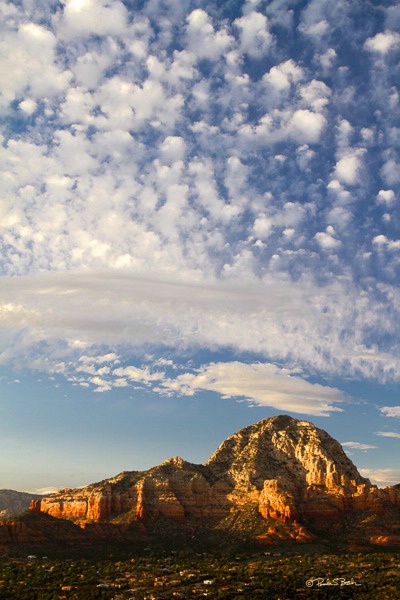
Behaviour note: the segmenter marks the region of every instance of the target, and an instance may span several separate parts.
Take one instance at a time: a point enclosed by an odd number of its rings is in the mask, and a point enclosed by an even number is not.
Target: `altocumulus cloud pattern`
[[[399,382],[400,297],[398,282],[400,251],[399,220],[399,98],[400,4],[362,0],[228,0],[222,3],[184,0],[119,1],[95,0],[21,1],[1,3],[2,34],[0,76],[2,123],[1,160],[4,168],[0,212],[1,243],[0,362],[13,368],[28,364],[31,369],[64,375],[75,384],[102,392],[134,384],[162,394],[193,394],[202,389],[228,396],[248,398],[257,404],[314,415],[329,414],[344,397],[338,389],[307,381],[308,374]],[[204,356],[218,349],[225,359],[189,365],[179,357],[202,350]],[[400,416],[400,407],[391,407],[391,417]]]

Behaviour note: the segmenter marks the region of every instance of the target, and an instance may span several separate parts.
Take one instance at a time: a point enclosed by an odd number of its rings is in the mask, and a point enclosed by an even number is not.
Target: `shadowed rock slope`
[[[80,489],[68,489],[31,503],[31,510],[70,521],[103,535],[111,525],[123,527],[135,525],[147,536],[169,535],[174,528],[194,535],[201,531],[216,532],[221,536],[238,534],[269,543],[284,540],[308,541],[322,537],[339,535],[344,538],[376,543],[396,543],[400,541],[400,490],[395,486],[381,490],[360,475],[339,444],[324,431],[315,427],[312,423],[286,416],[265,419],[241,430],[224,441],[204,465],[193,464],[176,457],[146,471],[123,472],[115,477]]]

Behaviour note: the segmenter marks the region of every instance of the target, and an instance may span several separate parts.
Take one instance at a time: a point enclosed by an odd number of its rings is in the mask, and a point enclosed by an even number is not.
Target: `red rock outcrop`
[[[139,522],[148,530],[160,519],[188,525],[199,522],[221,523],[232,513],[240,513],[256,506],[259,521],[275,519],[288,523],[300,523],[302,528],[299,539],[309,539],[310,535],[305,528],[318,532],[343,528],[347,517],[352,514],[383,516],[390,511],[393,534],[398,534],[400,526],[400,491],[396,486],[380,490],[360,475],[337,441],[311,423],[286,416],[281,416],[263,420],[240,431],[224,441],[204,465],[195,465],[175,457],[147,471],[124,472],[113,478],[78,490],[68,489],[32,503],[31,509],[59,518],[69,519],[83,526],[89,523],[114,523]],[[376,539],[389,536],[388,525],[382,521],[381,526],[375,523],[373,532],[359,524],[357,531]],[[271,537],[268,527],[264,535]]]

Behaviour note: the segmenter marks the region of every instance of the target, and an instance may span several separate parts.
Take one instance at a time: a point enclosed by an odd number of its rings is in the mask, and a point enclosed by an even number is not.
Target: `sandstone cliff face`
[[[71,519],[77,522],[100,522],[117,518],[127,514],[129,519],[152,520],[162,517],[166,517],[182,522],[189,518],[223,517],[231,506],[227,496],[232,487],[224,481],[217,481],[212,486],[207,479],[204,467],[186,462],[177,456],[146,472],[130,472],[122,473],[113,479],[78,490],[67,489],[31,504],[30,510],[44,512],[54,517]]]
[[[83,526],[92,523],[142,523],[148,531],[157,520],[164,519],[187,525],[199,522],[228,523],[229,515],[255,509],[259,519],[275,519],[289,523],[297,522],[316,531],[344,527],[346,515],[356,511],[374,515],[382,515],[391,510],[393,530],[400,525],[400,492],[395,486],[381,491],[360,475],[339,444],[324,431],[307,422],[283,415],[261,421],[236,433],[224,442],[204,465],[195,465],[175,457],[145,472],[124,472],[114,478],[77,490],[69,489],[32,503],[31,509],[59,518],[70,519]],[[387,525],[382,525],[381,529],[375,527],[374,534],[377,539]],[[307,538],[303,528],[301,537]]]

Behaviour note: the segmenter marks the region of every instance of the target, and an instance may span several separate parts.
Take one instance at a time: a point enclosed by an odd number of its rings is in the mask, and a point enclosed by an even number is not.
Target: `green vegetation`
[[[278,549],[253,555],[241,554],[230,556],[176,552],[155,555],[149,549],[126,560],[53,559],[37,557],[15,558],[6,557],[0,558],[0,600],[73,600],[108,599],[112,600],[189,599],[200,597],[220,599],[255,599],[284,600],[318,598],[353,598],[361,600],[393,600],[400,597],[400,554],[391,552],[355,554],[302,554],[282,555]]]

